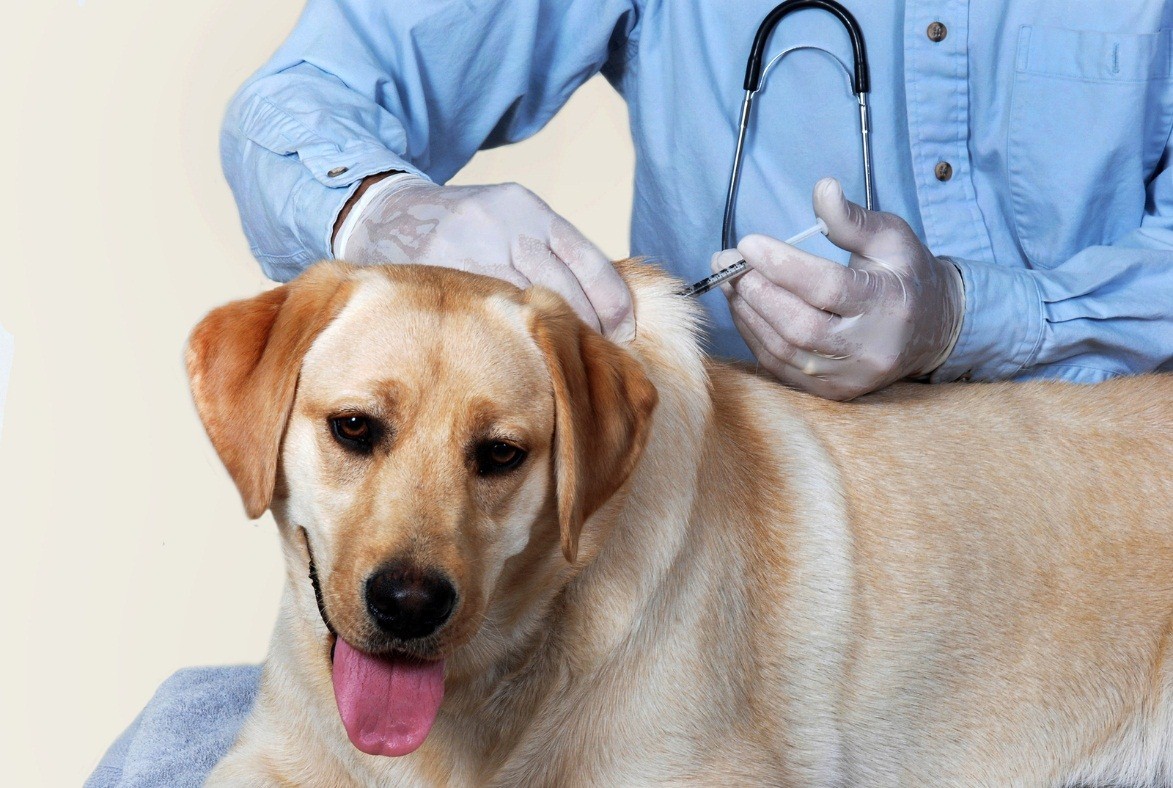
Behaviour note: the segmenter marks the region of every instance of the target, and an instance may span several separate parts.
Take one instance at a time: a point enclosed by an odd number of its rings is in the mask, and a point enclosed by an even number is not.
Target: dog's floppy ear
[[[349,268],[340,264],[322,264],[309,269],[293,282],[248,299],[233,302],[212,311],[196,327],[190,337],[185,359],[195,404],[213,445],[236,484],[250,518],[260,517],[271,503],[276,478],[278,451],[293,400],[302,358],[318,334],[333,319],[347,299],[350,289]]]
[[[555,404],[554,458],[557,504],[562,550],[567,560],[573,563],[577,557],[579,538],[584,522],[625,483],[645,448],[658,394],[638,362],[627,352],[584,324],[561,298],[539,287],[526,291],[526,299],[535,307],[531,331],[546,360],[552,381]]]

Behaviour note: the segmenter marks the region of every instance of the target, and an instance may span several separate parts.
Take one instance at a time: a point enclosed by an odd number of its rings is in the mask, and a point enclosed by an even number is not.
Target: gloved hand
[[[815,185],[813,200],[815,214],[827,224],[827,238],[852,254],[847,267],[762,235],[747,235],[734,250],[719,252],[711,262],[714,272],[744,258],[752,270],[722,288],[729,300],[734,323],[761,365],[784,383],[830,399],[847,400],[885,386],[901,378],[929,373],[947,359],[959,334],[965,306],[963,283],[955,264],[932,255],[904,220],[891,214],[867,210],[846,200],[838,181],[827,178]]]
[[[543,285],[563,296],[586,322],[619,343],[631,340],[636,332],[630,292],[608,258],[570,223],[550,209],[540,198],[517,184],[477,186],[439,186],[417,176],[403,172],[371,186],[370,199],[360,199],[334,239],[335,256],[353,263],[420,263],[459,269],[495,277],[525,288],[533,284]]]

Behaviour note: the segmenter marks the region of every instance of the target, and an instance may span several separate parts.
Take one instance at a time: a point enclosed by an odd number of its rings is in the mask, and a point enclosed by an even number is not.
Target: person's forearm
[[[331,257],[331,236],[340,210],[365,178],[384,172],[417,170],[374,132],[387,130],[371,117],[381,111],[368,100],[353,93],[335,77],[304,64],[248,84],[229,105],[221,132],[221,162],[241,214],[242,225],[251,250],[270,279],[289,281],[315,261]],[[321,106],[331,106],[331,114],[315,113],[321,122],[312,130],[299,120]]]
[[[1083,251],[1051,270],[1020,269],[967,260],[956,260],[966,282],[967,307],[960,335],[952,354],[933,376],[934,381],[1056,377],[1079,382],[1093,382],[1117,375],[1145,373],[1167,368],[1173,360],[1173,319],[1167,305],[1173,302],[1173,253],[1164,250],[1099,245]]]
[[[377,174],[400,170],[443,183],[487,143],[497,145],[529,137],[546,123],[573,90],[608,62],[620,37],[630,35],[638,18],[631,0],[600,0],[596,4],[564,0],[513,0],[474,4],[474,11],[454,18],[446,4],[412,3],[407,0],[310,0],[290,37],[230,103],[221,135],[221,159],[239,208],[250,249],[270,276],[284,282],[318,259],[331,256],[334,236],[345,241],[346,208],[360,199],[359,184]],[[424,56],[443,41],[441,53]]]

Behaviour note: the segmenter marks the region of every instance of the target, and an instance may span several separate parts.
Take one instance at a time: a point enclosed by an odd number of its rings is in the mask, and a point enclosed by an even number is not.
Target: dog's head
[[[288,285],[214,310],[193,331],[187,355],[194,400],[210,437],[254,518],[271,506],[281,527],[294,578],[320,644],[323,667],[331,666],[337,706],[353,743],[371,754],[405,754],[422,744],[442,698],[445,660],[461,651],[491,653],[536,622],[541,608],[597,550],[605,526],[583,525],[622,488],[645,446],[657,395],[635,358],[584,325],[561,298],[539,288],[523,292],[501,281],[422,265],[361,268],[321,263]]]

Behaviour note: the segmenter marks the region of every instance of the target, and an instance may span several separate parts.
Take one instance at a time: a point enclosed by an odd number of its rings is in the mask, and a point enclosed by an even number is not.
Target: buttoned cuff
[[[272,254],[259,244],[252,245],[251,250],[269,276],[277,281],[288,281],[298,275],[309,265],[320,260],[334,258],[331,239],[338,217],[346,203],[358,189],[363,179],[369,176],[391,171],[408,171],[426,179],[426,176],[391,152],[380,149],[350,159],[351,165],[336,165],[347,170],[328,177],[337,185],[329,185],[314,177],[303,177],[298,180],[287,203],[292,212],[285,214],[300,248],[289,254]]]
[[[251,249],[269,275],[280,281],[291,279],[312,262],[333,257],[331,240],[337,219],[343,207],[366,177],[390,171],[411,173],[430,181],[427,175],[395,153],[380,144],[376,138],[356,132],[354,140],[330,140],[309,129],[297,118],[263,96],[257,96],[242,105],[238,124],[241,135],[279,157],[268,163],[268,168],[281,168],[293,162],[302,170],[300,177],[289,171],[283,176],[271,169],[261,173],[274,188],[284,189],[288,197],[277,205],[273,223],[291,229],[298,248],[290,249],[288,244],[259,229]],[[263,228],[265,223],[255,222],[254,226]]]
[[[934,383],[947,382],[960,379],[989,381],[1013,378],[1032,363],[1042,344],[1045,325],[1041,293],[1033,273],[1026,269],[1004,267],[982,262],[951,258],[961,274],[964,284],[966,309],[957,341],[950,356],[929,378]]]

